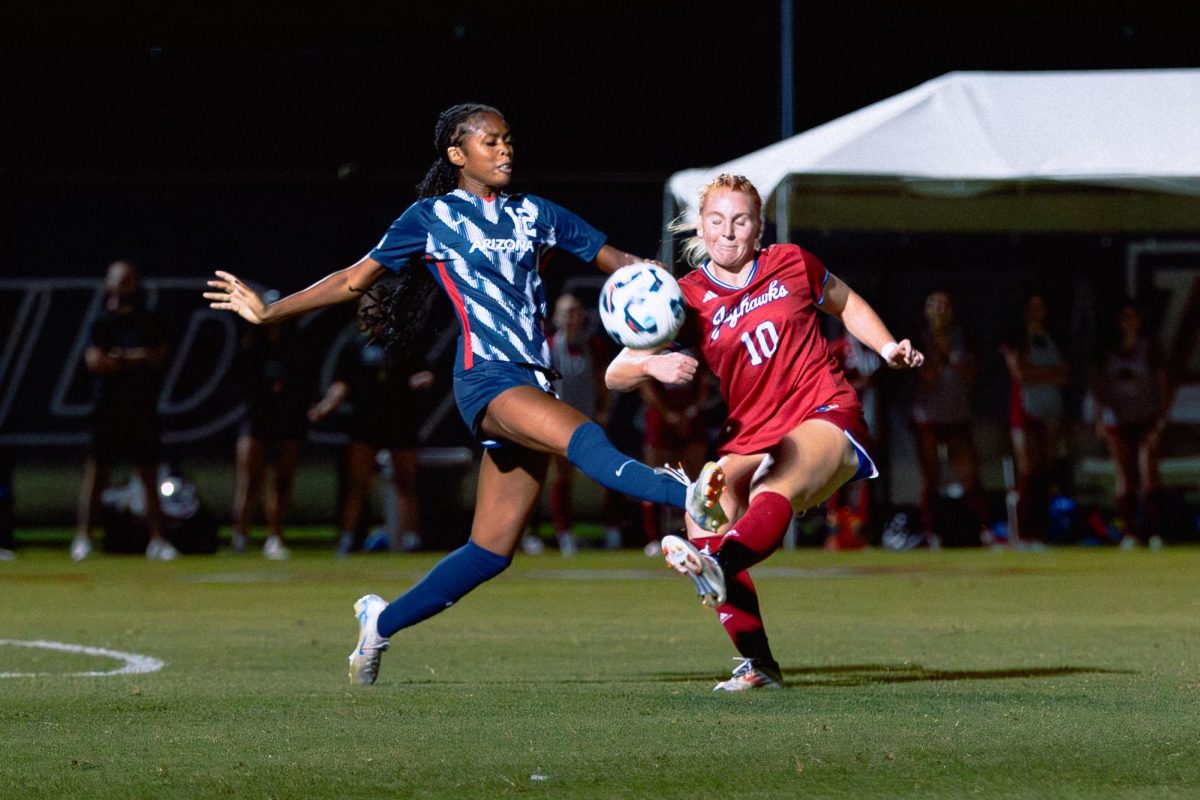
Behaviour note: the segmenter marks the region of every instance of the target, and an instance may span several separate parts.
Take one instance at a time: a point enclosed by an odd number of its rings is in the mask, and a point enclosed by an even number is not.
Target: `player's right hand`
[[[267,305],[257,293],[231,273],[219,270],[215,272],[217,280],[208,280],[207,284],[216,291],[205,292],[203,296],[210,301],[210,307],[214,309],[232,311],[253,324],[262,324],[265,320]]]
[[[681,352],[670,352],[656,355],[648,358],[644,365],[644,371],[646,375],[666,385],[680,385],[688,383],[695,377],[699,364],[696,358]]]

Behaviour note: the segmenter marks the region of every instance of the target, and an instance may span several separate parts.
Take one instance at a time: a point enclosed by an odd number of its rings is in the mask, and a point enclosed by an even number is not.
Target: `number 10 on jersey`
[[[779,342],[779,337],[773,322],[768,320],[761,323],[755,328],[753,339],[749,332],[743,332],[740,339],[748,351],[752,366],[760,366],[764,360],[771,357],[776,352]],[[757,347],[754,345],[757,339]]]

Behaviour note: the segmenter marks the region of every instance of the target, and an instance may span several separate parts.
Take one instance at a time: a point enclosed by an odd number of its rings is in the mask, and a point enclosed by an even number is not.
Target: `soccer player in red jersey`
[[[762,202],[758,191],[746,177],[722,174],[701,191],[697,237],[689,242],[689,260],[701,266],[680,280],[701,356],[718,378],[730,414],[716,442],[729,485],[721,501],[733,523],[713,536],[689,524],[689,538],[665,536],[662,549],[669,565],[692,579],[704,603],[714,607],[742,657],[730,680],[719,682],[716,691],[733,691],[781,685],[781,674],[768,645],[753,585],[746,571],[778,548],[794,514],[822,502],[842,484],[879,475],[864,446],[866,428],[859,399],[831,355],[818,325],[817,309],[838,316],[848,331],[879,354],[891,369],[919,367],[924,358],[907,339],[896,341],[870,305],[811,254],[794,245],[760,246]],[[610,388],[627,391],[648,380],[682,384],[694,377],[697,360],[683,352],[625,350],[610,365],[605,378]]]

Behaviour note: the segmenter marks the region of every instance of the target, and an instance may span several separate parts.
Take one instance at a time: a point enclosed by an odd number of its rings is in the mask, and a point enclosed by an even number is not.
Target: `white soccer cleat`
[[[726,601],[726,584],[722,568],[711,555],[696,548],[690,541],[675,535],[663,536],[661,543],[663,555],[668,566],[691,579],[703,604],[714,608]]]
[[[781,673],[777,670],[759,664],[756,659],[748,658],[742,658],[739,665],[734,668],[730,679],[717,683],[714,687],[713,692],[738,692],[756,689],[779,689],[783,686]]]
[[[267,559],[276,561],[287,560],[290,556],[290,552],[279,536],[271,535],[265,540],[262,550],[263,557]]]
[[[695,481],[690,481],[682,467],[671,467],[667,465],[657,471],[667,474],[684,484],[687,488],[685,510],[701,529],[711,532],[715,532],[728,523],[728,519],[720,504],[720,499],[726,486],[726,479],[723,469],[718,462],[706,462]]]
[[[77,562],[86,559],[91,553],[93,549],[93,544],[91,538],[81,535],[77,535],[73,540],[70,549],[70,556],[72,560]]]
[[[390,647],[389,641],[377,633],[377,619],[388,603],[378,595],[370,594],[362,597],[354,605],[360,628],[360,633],[356,647],[349,657],[349,678],[352,685],[372,685],[376,682],[382,653]]]

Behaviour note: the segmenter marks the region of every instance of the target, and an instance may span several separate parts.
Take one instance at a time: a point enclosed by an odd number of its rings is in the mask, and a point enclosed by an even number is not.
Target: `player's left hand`
[[[890,368],[897,369],[914,368],[919,367],[923,364],[925,359],[923,354],[914,348],[910,339],[900,340],[885,361]]]
[[[695,378],[700,363],[694,358],[681,352],[665,352],[649,356],[644,362],[643,368],[646,375],[666,385],[678,386],[686,384]]]
[[[210,301],[210,307],[214,309],[232,311],[253,324],[262,324],[265,320],[267,305],[257,293],[231,273],[219,270],[215,272],[217,279],[207,281],[208,285],[217,291],[204,292],[204,297]]]

